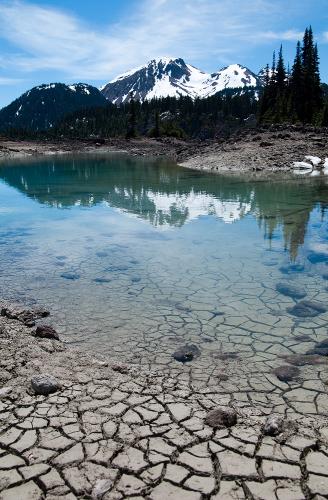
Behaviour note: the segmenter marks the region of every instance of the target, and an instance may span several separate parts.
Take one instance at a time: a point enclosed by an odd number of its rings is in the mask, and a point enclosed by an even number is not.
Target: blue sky
[[[271,60],[273,50],[283,43],[286,60],[293,61],[296,42],[302,35],[306,26],[312,24],[319,47],[322,80],[328,82],[328,0],[91,0],[0,0],[0,108],[33,86],[40,84],[60,81],[70,83],[81,81],[100,86],[125,71],[142,64],[155,57],[164,56],[182,57],[189,63],[209,72],[213,72],[228,64],[239,62],[256,72]]]

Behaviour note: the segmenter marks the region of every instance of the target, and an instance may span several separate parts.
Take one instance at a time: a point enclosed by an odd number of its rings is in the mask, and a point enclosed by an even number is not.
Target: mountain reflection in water
[[[18,161],[0,165],[0,179],[39,203],[59,208],[70,208],[75,206],[88,207],[103,204],[143,219],[158,228],[181,227],[188,222],[203,216],[214,216],[227,223],[234,223],[250,214],[257,219],[266,239],[270,240],[274,239],[276,230],[282,228],[285,248],[289,250],[292,259],[296,258],[299,246],[303,244],[311,212],[317,205],[321,208],[323,218],[328,201],[328,178],[302,179],[283,179],[272,181],[246,180],[236,177],[220,176],[183,169],[165,160],[138,159],[123,155],[83,155],[75,157],[51,157],[28,161]]]

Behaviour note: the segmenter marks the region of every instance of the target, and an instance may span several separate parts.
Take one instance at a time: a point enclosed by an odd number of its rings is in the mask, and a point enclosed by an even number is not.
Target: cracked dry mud
[[[247,361],[234,364],[235,376],[200,379],[193,377],[192,363],[172,365],[172,369],[151,371],[106,359],[95,358],[81,351],[68,348],[60,341],[35,336],[35,327],[25,327],[26,317],[18,315],[18,320],[0,316],[0,381],[0,500],[64,499],[85,498],[99,499],[146,498],[151,500],[242,499],[276,499],[280,500],[328,498],[328,443],[327,396],[324,380],[327,373],[326,364],[301,367],[306,382],[296,381],[282,383],[273,374],[253,373],[246,369]],[[238,415],[237,424],[227,429],[212,428],[204,423],[208,412],[218,407],[233,407]],[[57,379],[61,386],[57,392],[48,396],[36,396],[31,387],[31,376],[47,372]],[[285,417],[285,430],[276,437],[264,436],[262,429],[267,415],[278,412]],[[237,361],[229,358],[223,361],[222,367]]]

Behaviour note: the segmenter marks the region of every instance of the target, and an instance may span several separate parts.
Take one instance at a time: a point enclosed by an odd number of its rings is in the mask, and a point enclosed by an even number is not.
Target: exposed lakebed
[[[49,157],[31,161],[9,162],[0,166],[0,277],[1,297],[28,305],[39,304],[50,310],[53,325],[66,342],[129,362],[180,375],[202,388],[222,384],[222,393],[229,393],[237,400],[279,410],[287,402],[289,410],[307,414],[328,414],[327,382],[328,270],[328,231],[325,210],[328,203],[328,181],[325,177],[310,179],[249,180],[236,177],[216,176],[183,169],[165,161],[141,160],[122,155]]]

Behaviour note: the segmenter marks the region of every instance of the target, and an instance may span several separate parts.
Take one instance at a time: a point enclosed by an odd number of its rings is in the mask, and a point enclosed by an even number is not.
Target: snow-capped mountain
[[[67,85],[60,83],[52,83],[35,87],[25,93],[6,107],[0,110],[0,130],[6,130],[11,128],[22,129],[44,130],[55,126],[62,118],[65,115],[83,108],[106,105],[107,101],[98,89],[92,86],[81,83],[71,85]]]
[[[152,60],[146,65],[122,74],[104,86],[100,89],[104,96],[110,101],[116,104],[127,102],[131,97],[141,101],[170,96],[174,97],[187,96],[192,98],[201,97],[208,97],[226,89],[243,88],[255,88],[261,86],[261,79],[247,68],[238,64],[231,65],[211,74],[204,72],[187,63],[181,58],[164,57]]]

